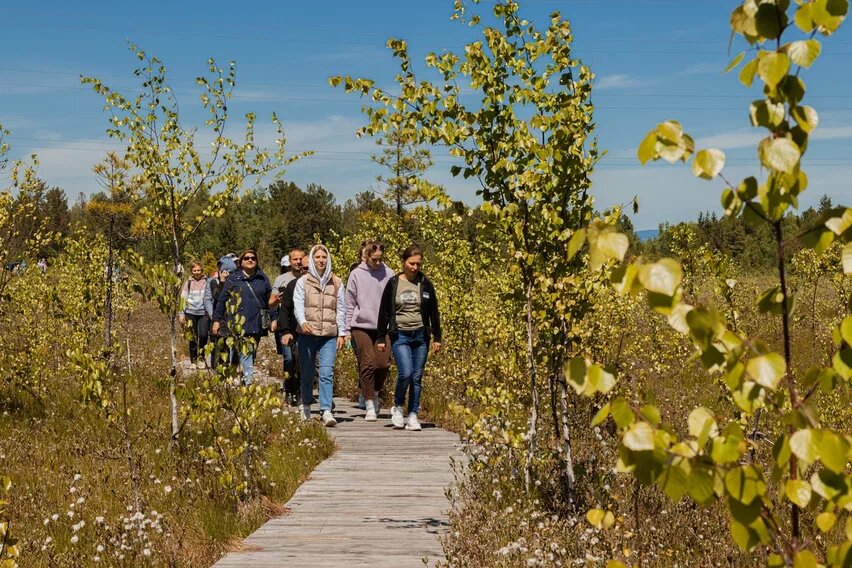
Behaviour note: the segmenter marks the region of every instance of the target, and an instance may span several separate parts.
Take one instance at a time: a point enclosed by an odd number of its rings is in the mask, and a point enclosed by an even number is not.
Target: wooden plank
[[[419,433],[391,428],[388,411],[382,411],[378,422],[364,422],[362,411],[349,401],[337,398],[335,414],[339,421],[338,426],[328,430],[339,448],[333,456],[318,466],[287,504],[287,511],[284,516],[270,520],[244,541],[242,550],[230,552],[214,566],[221,568],[250,566],[258,568],[303,565],[319,568],[335,566],[414,567],[431,566],[444,556],[438,539],[448,528],[446,512],[449,506],[444,491],[452,480],[451,457],[460,459],[457,436],[427,423]]]

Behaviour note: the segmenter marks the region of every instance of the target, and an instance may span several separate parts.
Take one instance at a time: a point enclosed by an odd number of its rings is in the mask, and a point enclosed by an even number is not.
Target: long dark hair
[[[414,256],[423,256],[423,250],[419,245],[415,244],[410,244],[401,254],[401,258],[404,263],[408,258]]]

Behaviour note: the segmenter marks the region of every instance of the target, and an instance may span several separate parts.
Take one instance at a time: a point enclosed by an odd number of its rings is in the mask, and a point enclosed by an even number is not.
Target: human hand
[[[184,324],[186,320],[185,314],[182,311],[179,315],[178,313],[178,321],[182,324]]]
[[[432,345],[432,350],[434,353],[438,353],[441,349],[442,344],[440,343],[442,342],[433,342]]]
[[[277,330],[278,326],[278,322],[274,320],[270,322],[270,328],[269,328],[271,332],[275,332]]]
[[[301,333],[305,334],[310,335],[314,333],[314,329],[313,328],[309,323],[306,322],[300,326],[300,329]]]
[[[386,349],[386,344],[384,343],[377,343],[376,346],[377,351],[382,352],[384,352]]]
[[[219,335],[220,327],[220,321],[219,323],[218,321],[213,323],[212,330],[212,334],[215,335]]]
[[[282,336],[281,341],[282,345],[289,345],[290,343],[293,339],[293,335],[290,333],[286,333]]]

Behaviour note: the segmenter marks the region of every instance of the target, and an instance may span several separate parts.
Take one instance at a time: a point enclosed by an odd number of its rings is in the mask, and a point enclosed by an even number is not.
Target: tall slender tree
[[[400,96],[378,87],[372,79],[345,77],[330,77],[331,86],[342,85],[346,91],[370,97],[374,104],[362,107],[369,122],[357,134],[382,136],[398,130],[405,139],[426,145],[442,144],[462,163],[451,168],[451,174],[477,179],[484,211],[492,216],[507,237],[523,290],[527,338],[527,363],[530,385],[528,447],[525,475],[528,488],[532,485],[532,466],[537,450],[540,396],[539,375],[539,323],[556,318],[555,329],[563,329],[576,312],[558,309],[538,318],[536,307],[554,306],[551,296],[580,266],[565,255],[565,249],[591,218],[592,201],[587,192],[591,182],[589,176],[598,158],[596,143],[591,139],[593,106],[590,101],[593,73],[572,56],[573,37],[569,23],[554,11],[544,31],[520,16],[518,1],[498,0],[491,9],[494,25],[483,25],[480,15],[467,16],[465,2],[455,2],[454,19],[482,26],[482,38],[465,46],[463,55],[450,51],[428,54],[424,62],[442,77],[435,83],[416,76],[405,40],[391,38],[387,44],[399,62],[400,70],[396,77]],[[573,486],[574,474],[567,420],[568,406],[564,377],[551,377],[561,385],[563,477],[569,487]],[[463,102],[462,88],[478,94],[475,106]],[[562,334],[549,332],[547,337],[559,342]]]
[[[229,121],[229,104],[236,82],[236,69],[233,61],[223,70],[212,58],[208,60],[208,73],[195,79],[201,90],[201,106],[208,114],[203,138],[211,140],[203,151],[198,128],[185,125],[182,120],[177,99],[167,81],[165,64],[130,43],[129,48],[141,65],[133,72],[141,81],[141,91],[133,96],[125,96],[94,77],[82,77],[83,84],[90,85],[105,101],[105,109],[111,113],[108,135],[127,144],[124,158],[138,173],[133,178],[144,202],[139,211],[141,221],[150,238],[157,240],[167,252],[167,262],[148,267],[141,258],[136,258],[143,289],[157,298],[161,310],[168,316],[171,360],[171,401],[172,443],[177,440],[180,428],[178,399],[177,317],[180,307],[180,289],[188,245],[208,220],[222,215],[251,178],[256,183],[265,176],[275,173],[305,154],[285,157],[285,137],[278,118],[273,113],[272,121],[277,133],[276,146],[272,151],[259,147],[255,139],[255,115],[247,112],[243,140],[232,139],[225,131]],[[198,198],[205,200],[200,210],[194,206]]]

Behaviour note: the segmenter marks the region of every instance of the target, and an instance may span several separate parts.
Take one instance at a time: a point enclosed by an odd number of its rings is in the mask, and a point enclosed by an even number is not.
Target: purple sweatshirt
[[[366,262],[362,262],[350,274],[346,288],[345,299],[345,334],[349,335],[353,327],[362,329],[375,330],[378,326],[378,317],[382,294],[386,284],[396,274],[383,263],[376,269],[370,269]]]

